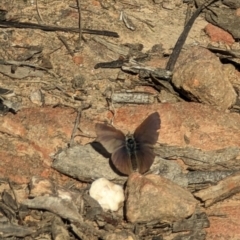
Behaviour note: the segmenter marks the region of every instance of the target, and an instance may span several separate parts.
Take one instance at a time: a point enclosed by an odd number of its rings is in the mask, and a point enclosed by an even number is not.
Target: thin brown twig
[[[76,119],[73,130],[71,135],[70,144],[69,142],[69,147],[73,146],[74,143],[74,139],[76,135],[76,132],[78,128],[79,122],[80,124],[80,119],[82,111],[89,108],[90,106],[91,108],[91,104],[87,104],[89,103],[85,104],[84,104],[80,107],[79,107],[77,111],[78,111]]]
[[[0,20],[0,28],[23,28],[40,29],[44,31],[54,31],[73,32],[79,32],[79,28],[57,27],[59,26],[44,25],[32,23],[24,22],[16,22],[12,21]],[[110,31],[102,30],[83,29],[81,29],[82,33],[99,35],[115,37],[119,37],[118,33]]]
[[[74,142],[74,138],[79,124],[80,123],[80,119],[82,110],[82,108],[80,107],[77,112],[77,115],[74,127],[72,133],[69,145],[70,147],[73,146]]]
[[[183,30],[176,43],[173,49],[173,51],[168,61],[165,69],[171,71],[173,71],[174,68],[179,55],[187,37],[190,30],[194,23],[196,19],[203,9],[212,4],[214,2],[219,0],[211,0],[204,3],[198,7],[196,11],[193,13],[191,17],[185,25]]]
[[[57,34],[58,38],[63,44],[66,48],[69,53],[73,58],[74,54],[74,53],[70,48],[63,36],[62,36],[58,34],[58,36]]]
[[[43,22],[44,23],[43,19],[39,10],[38,5],[38,0],[36,0],[36,9],[38,16],[42,23]]]
[[[78,46],[79,50],[81,47],[82,33],[82,26],[81,11],[81,7],[80,0],[77,0],[78,11],[79,15],[79,35]]]
[[[6,60],[1,59],[0,60],[0,66],[1,64],[8,65],[24,66],[26,66],[34,68],[41,70],[43,70],[47,72],[57,78],[58,77],[57,74],[52,71],[49,70],[49,69],[42,67],[38,65],[33,64],[23,61]]]

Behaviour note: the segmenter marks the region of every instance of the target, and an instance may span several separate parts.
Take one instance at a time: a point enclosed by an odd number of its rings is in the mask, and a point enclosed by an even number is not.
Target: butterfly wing
[[[160,121],[160,116],[158,112],[157,112],[150,114],[137,128],[134,133],[134,139],[140,144],[148,144],[153,145],[157,142],[159,134],[157,131],[160,129],[161,119]]]
[[[125,145],[117,150],[112,154],[111,159],[115,167],[122,173],[128,175],[133,172],[132,167],[131,159],[129,154]]]
[[[125,135],[119,130],[111,126],[105,124],[97,123],[95,126],[95,128],[97,136],[96,141],[100,142],[106,150],[110,153],[117,151],[117,150],[125,145]]]
[[[108,125],[97,123],[95,127],[97,135],[96,141],[100,142],[106,150],[110,153],[112,153],[111,158],[112,161],[115,167],[122,173],[128,175],[132,172],[131,159],[128,153],[125,142],[125,135],[120,130],[116,129],[113,127]]]
[[[140,144],[135,154],[136,159],[138,167],[138,172],[142,174],[149,170],[154,160],[155,156],[154,150],[152,145],[142,144]]]
[[[135,154],[139,173],[145,173],[151,166],[154,160],[155,156],[153,145],[157,142],[159,134],[158,131],[160,127],[161,122],[159,113],[155,111],[155,113],[150,114],[137,128],[134,133],[134,138],[136,142],[137,148]]]

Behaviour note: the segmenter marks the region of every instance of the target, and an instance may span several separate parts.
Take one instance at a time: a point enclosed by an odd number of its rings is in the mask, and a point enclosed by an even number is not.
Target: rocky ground
[[[237,33],[232,34],[206,21],[207,12],[201,13],[194,23],[174,69],[171,85],[165,80],[157,81],[159,68],[164,69],[174,46],[183,29],[188,13],[195,10],[195,5],[188,1],[175,0],[153,1],[81,1],[82,28],[116,32],[119,37],[83,33],[83,38],[79,44],[79,33],[56,31],[46,31],[30,28],[6,28],[0,23],[0,77],[1,114],[0,119],[0,143],[1,211],[0,236],[9,239],[36,239],[40,237],[50,239],[187,239],[240,239],[238,218],[240,208],[238,172],[240,168],[240,130],[239,97],[240,85],[239,64],[240,48]],[[151,169],[153,174],[142,176],[134,174],[129,177],[119,175],[112,168],[110,162],[89,145],[96,137],[95,126],[96,122],[109,122],[126,133],[131,132],[152,112],[160,113],[161,123],[159,138],[155,149],[157,156]],[[3,21],[16,21],[63,27],[78,27],[79,14],[76,1],[70,0],[49,1],[45,0],[13,1],[1,0],[0,9],[8,11]],[[103,177],[124,187],[125,202],[117,212],[104,211],[88,194],[92,181]],[[239,6],[230,7],[218,1],[216,9],[226,9],[239,18]],[[101,67],[96,64],[114,61],[123,65],[109,68]],[[153,76],[137,70],[134,61],[152,71]],[[74,142],[71,137],[77,120]],[[79,125],[77,119],[78,113],[80,117]],[[22,209],[22,204],[28,207]]]

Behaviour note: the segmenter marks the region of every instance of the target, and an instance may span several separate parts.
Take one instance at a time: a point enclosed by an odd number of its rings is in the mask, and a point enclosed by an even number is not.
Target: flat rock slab
[[[83,113],[83,117],[80,124],[80,127],[83,132],[92,136],[96,136],[95,129],[95,122],[111,122],[112,118],[115,127],[120,129],[126,133],[133,132],[140,123],[150,114],[156,111],[159,112],[161,120],[161,128],[158,143],[165,144],[172,146],[192,147],[204,150],[215,150],[233,146],[240,146],[240,115],[236,113],[228,113],[225,111],[217,110],[214,107],[202,104],[183,102],[176,103],[169,103],[153,104],[149,106],[126,106],[115,108],[115,113],[114,120],[111,111],[102,109],[97,113],[95,109],[91,109]]]
[[[77,145],[71,148],[67,148],[56,155],[52,167],[65,174],[74,178],[76,178],[85,182],[93,181],[93,180],[104,177],[109,180],[113,180],[116,182],[120,182],[122,183],[126,181],[126,176],[120,176],[112,170],[110,166],[109,159],[104,157],[100,154],[96,152],[90,144],[83,146]]]
[[[96,179],[105,178],[116,183],[123,184],[127,181],[127,176],[119,175],[115,170],[113,165],[109,159],[110,156],[107,157],[102,155],[94,149],[91,144],[84,145],[86,146],[77,145],[73,147],[64,149],[55,155],[52,167],[58,171],[64,174],[85,182],[91,182]],[[187,187],[187,177],[183,174],[180,166],[175,162],[166,160],[157,156],[150,170],[167,178],[171,180],[179,185]]]
[[[70,140],[71,134],[77,114],[70,109],[64,108],[51,108],[46,107],[41,109],[35,108],[23,109],[15,115],[11,114],[4,116],[0,119],[0,130],[3,134],[0,140],[1,149],[0,156],[2,160],[2,167],[0,170],[0,176],[8,176],[12,180],[19,183],[26,183],[31,179],[32,175],[40,175],[44,177],[54,176],[57,177],[58,173],[51,168],[52,160],[50,155],[57,151],[58,148],[65,148]],[[240,118],[239,114],[219,111],[210,106],[194,103],[181,102],[173,104],[166,103],[160,104],[153,104],[150,106],[128,106],[115,108],[114,126],[127,133],[128,131],[133,132],[140,123],[151,113],[158,111],[162,121],[158,143],[165,145],[183,147],[190,147],[205,150],[217,150],[230,147],[240,147]],[[95,123],[105,121],[110,122],[113,117],[111,112],[106,109],[97,110],[92,108],[82,112],[82,116],[79,127],[82,132],[77,132],[78,135],[85,135],[85,137],[77,136],[75,139],[80,145],[84,145],[95,140],[96,135],[95,130]],[[108,160],[104,160],[108,164]]]
[[[155,151],[158,155],[165,159],[176,159],[180,158],[187,165],[189,170],[200,170],[205,171],[228,170],[235,171],[240,169],[240,147],[229,147],[221,149],[209,151],[203,151],[203,150],[190,147],[181,147],[161,145],[162,146],[156,146]]]

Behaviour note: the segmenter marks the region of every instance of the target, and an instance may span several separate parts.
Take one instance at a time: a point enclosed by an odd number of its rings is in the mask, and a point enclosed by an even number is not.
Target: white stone
[[[93,182],[89,191],[90,196],[96,200],[101,206],[104,210],[107,210],[116,211],[121,207],[124,200],[124,193],[123,188],[119,185],[115,184],[104,178],[99,178],[101,179],[98,179]]]

